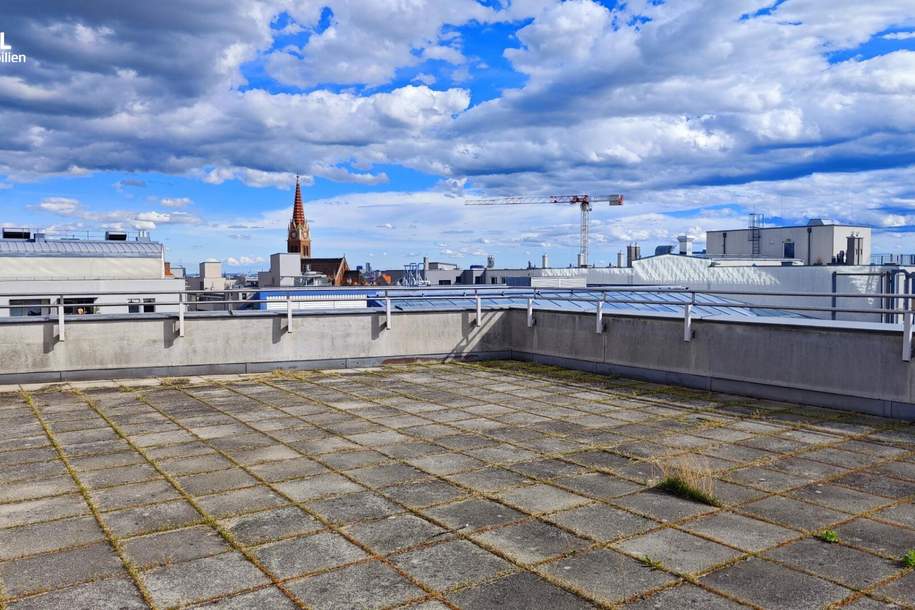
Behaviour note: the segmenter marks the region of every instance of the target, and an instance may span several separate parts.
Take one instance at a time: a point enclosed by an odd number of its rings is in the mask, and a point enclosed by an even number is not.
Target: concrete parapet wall
[[[820,326],[799,321],[695,319],[691,342],[683,341],[683,319],[644,315],[604,315],[603,333],[596,333],[594,314],[536,311],[534,328],[528,328],[524,310],[484,311],[482,327],[474,324],[474,311],[396,312],[390,329],[385,329],[384,313],[370,312],[295,315],[292,334],[287,332],[285,316],[266,314],[188,314],[185,337],[178,337],[176,318],[165,316],[122,318],[89,317],[66,323],[66,341],[60,343],[56,322],[44,320],[0,324],[0,383],[49,382],[79,379],[270,371],[275,368],[327,368],[364,366],[420,358],[517,358],[706,389],[774,399],[801,402],[915,420],[915,389],[911,364],[901,360],[901,334],[891,329]]]
[[[731,321],[694,320],[692,341],[683,342],[683,323],[681,319],[631,316],[604,316],[604,333],[596,334],[594,315],[538,311],[534,328],[528,330],[524,312],[511,312],[512,357],[599,372],[617,374],[711,390],[806,403],[915,420],[915,395],[912,366],[901,359],[902,336],[898,331],[814,326],[765,320]]]
[[[447,357],[484,356],[493,351],[507,357],[505,311],[484,311],[482,327],[474,326],[474,311],[396,313],[391,329],[386,331],[384,314],[372,313],[294,316],[292,333],[287,333],[285,315],[219,315],[187,316],[185,337],[178,337],[177,318],[162,316],[117,319],[87,318],[65,323],[65,342],[59,341],[57,323],[47,322],[0,323],[0,383],[161,375],[250,372],[282,367],[361,366],[397,359],[428,356]]]

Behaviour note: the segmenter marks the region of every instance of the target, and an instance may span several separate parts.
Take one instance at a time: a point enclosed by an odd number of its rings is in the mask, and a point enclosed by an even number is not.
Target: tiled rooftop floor
[[[899,558],[915,544],[915,429],[901,423],[861,416],[507,363],[503,368],[453,364],[250,377],[200,378],[164,385],[91,384],[0,394],[0,608],[164,608],[198,604],[211,608],[585,608],[738,608],[742,603],[768,608],[881,608],[915,603],[915,574]],[[720,509],[652,490],[659,467],[677,461],[713,471]],[[820,541],[813,534],[828,527],[839,535],[835,545]]]

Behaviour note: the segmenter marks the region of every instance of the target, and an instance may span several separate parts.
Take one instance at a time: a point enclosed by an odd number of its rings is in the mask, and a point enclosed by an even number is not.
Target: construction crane
[[[598,203],[607,202],[612,206],[623,205],[623,195],[619,194],[599,196],[586,195],[528,196],[514,196],[486,199],[469,200],[465,205],[522,205],[545,204],[562,204],[579,205],[581,212],[580,241],[580,249],[578,257],[578,267],[588,267],[588,250],[590,213],[592,209],[591,202]]]

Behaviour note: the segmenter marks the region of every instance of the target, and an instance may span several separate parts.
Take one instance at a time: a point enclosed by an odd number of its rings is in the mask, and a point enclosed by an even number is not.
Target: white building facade
[[[176,312],[177,293],[184,289],[184,281],[166,274],[163,245],[143,237],[129,242],[125,239],[86,240],[49,240],[38,234],[19,232],[12,238],[6,232],[0,239],[0,317],[55,315],[62,300],[68,315]]]
[[[871,261],[871,229],[867,227],[832,224],[822,220],[814,219],[804,226],[750,228],[720,231],[708,231],[706,235],[706,248],[708,257],[761,258],[798,260],[807,265],[849,264],[866,265]]]

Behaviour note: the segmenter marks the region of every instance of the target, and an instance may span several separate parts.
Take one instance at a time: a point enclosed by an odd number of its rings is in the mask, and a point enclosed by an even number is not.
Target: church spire
[[[293,214],[292,221],[294,225],[300,225],[305,223],[305,218],[302,200],[299,176],[296,175],[295,193]]]
[[[311,243],[309,227],[305,217],[301,193],[299,176],[297,174],[296,179],[294,205],[292,218],[289,224],[289,231],[287,241],[287,252],[292,253],[297,253],[303,258],[311,258]]]

